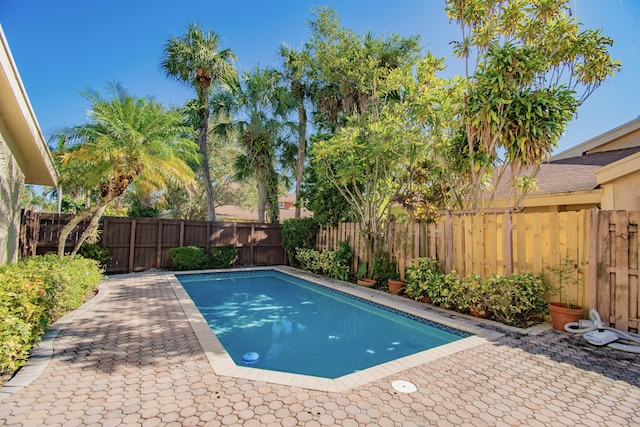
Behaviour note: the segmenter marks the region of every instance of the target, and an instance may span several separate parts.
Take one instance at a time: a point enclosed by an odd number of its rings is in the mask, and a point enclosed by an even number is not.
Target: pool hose
[[[594,308],[590,312],[591,320],[581,320],[577,322],[568,322],[564,327],[566,331],[571,333],[582,334],[585,339],[593,345],[602,346],[606,345],[615,349],[636,353],[640,353],[640,335],[615,329],[607,326],[603,323],[599,314]]]

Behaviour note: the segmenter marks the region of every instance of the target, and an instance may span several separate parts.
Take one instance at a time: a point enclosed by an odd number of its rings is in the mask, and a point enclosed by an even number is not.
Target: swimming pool
[[[391,308],[274,270],[259,270],[238,272],[176,275],[179,281],[235,364],[239,366],[249,366],[261,369],[333,379],[400,358],[460,340],[473,334]]]

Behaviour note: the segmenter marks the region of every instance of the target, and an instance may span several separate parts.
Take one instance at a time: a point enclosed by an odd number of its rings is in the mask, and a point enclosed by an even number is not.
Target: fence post
[[[505,210],[504,215],[504,240],[503,244],[504,262],[504,275],[507,276],[513,274],[513,247],[512,224],[512,214],[509,210]]]
[[[129,265],[128,272],[131,273],[133,272],[133,267],[135,251],[135,246],[136,224],[136,220],[134,219],[131,223],[131,227],[129,247]]]
[[[445,216],[444,239],[443,238],[445,257],[445,271],[450,272],[453,268],[453,228],[451,212],[448,210]],[[434,256],[438,257],[437,251]]]
[[[596,309],[598,305],[598,262],[599,214],[599,208],[592,208],[589,210],[588,245],[588,252],[587,289],[588,300],[587,303],[589,309]]]
[[[103,217],[102,222],[102,229],[101,240],[102,244],[104,247],[108,247],[108,236],[109,218],[107,217]]]
[[[157,249],[156,258],[156,268],[160,269],[161,267],[162,249],[162,244],[163,220],[159,217],[158,224]]]
[[[615,325],[616,328],[627,332],[629,324],[629,228],[628,211],[615,211],[616,220],[615,243],[615,295],[614,293]]]
[[[250,265],[254,265],[255,261],[254,247],[255,243],[255,224],[251,223],[250,240]]]

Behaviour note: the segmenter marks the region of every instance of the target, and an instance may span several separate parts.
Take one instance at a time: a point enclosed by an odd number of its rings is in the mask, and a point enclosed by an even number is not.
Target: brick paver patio
[[[27,386],[0,389],[0,425],[15,426],[201,426],[332,426],[447,426],[458,425],[479,426],[560,425],[609,426],[640,425],[640,355],[591,346],[580,338],[551,330],[535,335],[525,335],[510,331],[492,341],[344,392],[328,392],[216,375],[208,361],[164,272],[112,276],[102,284],[99,295],[75,312],[53,343],[53,358],[35,356],[28,366],[44,369]],[[406,394],[395,391],[390,384],[399,378],[417,385],[417,392]],[[18,386],[21,373],[15,379]]]

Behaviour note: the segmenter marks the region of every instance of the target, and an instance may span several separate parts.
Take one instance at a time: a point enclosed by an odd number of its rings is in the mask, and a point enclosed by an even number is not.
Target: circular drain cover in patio
[[[407,381],[401,380],[397,380],[392,383],[392,387],[399,392],[408,393],[416,392],[417,388],[413,383]]]

